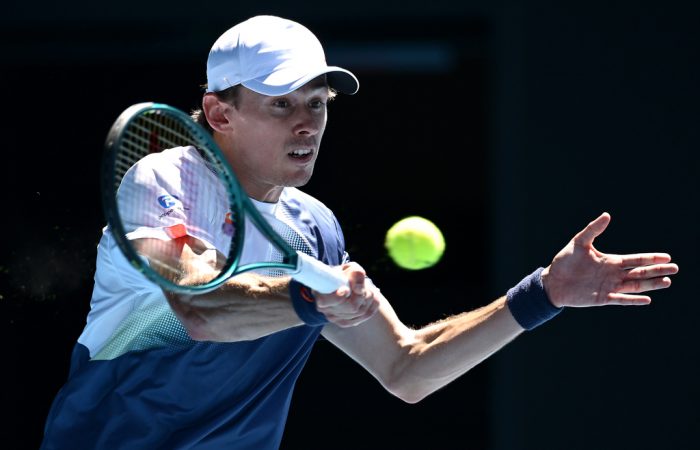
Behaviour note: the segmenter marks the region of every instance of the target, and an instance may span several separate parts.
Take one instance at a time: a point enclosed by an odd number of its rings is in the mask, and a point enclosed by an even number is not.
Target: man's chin
[[[310,170],[302,174],[299,174],[287,180],[283,185],[286,187],[300,187],[306,185],[310,180],[312,176],[312,171]]]

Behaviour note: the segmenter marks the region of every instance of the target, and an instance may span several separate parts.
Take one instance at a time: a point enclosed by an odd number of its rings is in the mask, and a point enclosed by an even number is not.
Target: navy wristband
[[[322,326],[328,323],[328,319],[316,309],[315,300],[310,288],[292,279],[289,284],[289,290],[292,303],[296,313],[305,324],[312,326]]]
[[[515,320],[526,330],[531,330],[536,327],[549,320],[561,312],[563,308],[556,307],[552,304],[547,295],[542,282],[541,274],[544,268],[540,267],[531,274],[527,276],[507,292],[507,304]]]

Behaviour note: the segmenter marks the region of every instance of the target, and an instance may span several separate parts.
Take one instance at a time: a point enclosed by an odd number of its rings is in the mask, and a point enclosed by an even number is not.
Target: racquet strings
[[[115,157],[115,189],[118,188],[124,174],[129,169],[138,161],[149,154],[159,152],[165,149],[191,145],[197,147],[201,146],[200,140],[192,132],[191,127],[187,127],[181,120],[161,110],[149,110],[133,118],[122,130],[122,139],[117,153]]]
[[[198,286],[207,285],[223,277],[225,272],[235,261],[237,254],[235,232],[238,213],[232,199],[237,193],[231,189],[219,168],[222,163],[216,151],[209,148],[208,138],[201,136],[204,132],[182,118],[165,110],[154,109],[140,112],[124,126],[114,157],[114,187],[120,218],[128,241],[156,275],[177,286]],[[176,149],[178,153],[174,156],[163,159],[148,157],[168,149]],[[179,167],[175,173],[167,166],[174,158]],[[168,170],[167,177],[161,178]]]

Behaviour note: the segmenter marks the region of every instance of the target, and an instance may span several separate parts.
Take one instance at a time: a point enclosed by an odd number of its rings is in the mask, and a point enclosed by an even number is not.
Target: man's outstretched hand
[[[669,287],[671,283],[669,276],[678,273],[678,266],[671,262],[671,255],[664,253],[644,253],[621,255],[602,253],[593,246],[594,240],[607,228],[611,218],[608,213],[604,213],[584,228],[555,256],[552,262],[542,273],[542,281],[550,300],[555,306],[582,307],[610,305],[645,305],[651,302],[650,296],[640,294],[645,292]]]

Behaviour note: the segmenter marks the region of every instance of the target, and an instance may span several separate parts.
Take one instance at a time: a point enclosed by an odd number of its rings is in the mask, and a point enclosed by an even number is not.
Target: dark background
[[[320,341],[298,383],[283,445],[284,449],[685,449],[695,448],[700,424],[697,351],[698,205],[699,44],[698,9],[687,2],[576,2],[578,6],[543,0],[478,2],[354,2],[349,4],[268,2],[242,8],[231,2],[9,2],[0,13],[0,90],[2,102],[2,239],[0,243],[0,313],[2,340],[2,449],[37,449],[49,404],[66,377],[70,351],[83,326],[88,307],[97,242],[103,225],[96,173],[106,132],[118,113],[135,101],[160,101],[187,110],[199,104],[209,46],[228,27],[255,14],[268,13],[300,20],[324,41],[329,62],[353,70],[362,82],[359,94],[334,101],[316,174],[306,190],[323,200],[340,217],[352,257],[364,265],[406,323],[418,326],[490,302],[539,265],[546,265],[576,232],[605,210],[612,214],[612,224],[596,245],[604,252],[667,251],[682,268],[671,289],[653,293],[650,307],[567,310],[544,326],[524,335],[460,379],[415,406],[392,398],[364,371],[328,343]],[[448,245],[443,260],[432,269],[409,273],[392,266],[383,249],[384,232],[397,220],[412,213],[428,217],[442,228]]]

